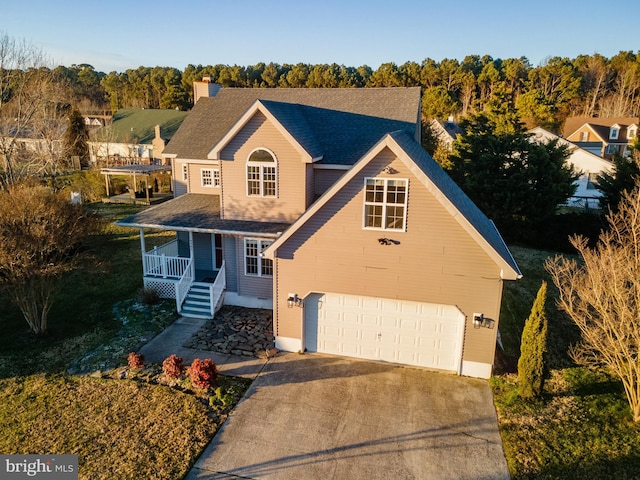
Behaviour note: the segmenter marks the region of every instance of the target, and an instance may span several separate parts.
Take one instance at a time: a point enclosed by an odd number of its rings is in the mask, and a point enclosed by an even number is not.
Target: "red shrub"
[[[184,371],[183,359],[173,354],[164,360],[162,365],[163,373],[168,377],[174,379],[179,379],[182,375]]]
[[[199,360],[201,359],[195,359],[187,371],[187,372],[192,384],[198,388],[207,389],[212,387],[217,379],[218,373],[216,365],[211,359]]]
[[[143,368],[144,364],[144,355],[133,352],[130,352],[127,358],[128,364],[130,368],[138,369]]]

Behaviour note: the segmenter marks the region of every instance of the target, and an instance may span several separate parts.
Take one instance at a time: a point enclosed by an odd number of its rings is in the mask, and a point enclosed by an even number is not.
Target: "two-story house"
[[[631,152],[630,148],[637,139],[638,131],[640,124],[638,117],[611,118],[603,118],[569,117],[565,122],[562,135],[569,141],[603,158],[610,159],[615,155],[628,156]]]
[[[144,285],[176,300],[178,309],[184,315],[212,316],[219,303],[272,308],[277,349],[289,351],[318,352],[414,365],[485,378],[492,374],[503,282],[521,277],[517,265],[495,227],[420,146],[420,88],[324,89],[219,89],[212,97],[200,98],[164,152],[172,160],[175,198],[123,220],[118,224],[139,228],[143,255]],[[145,247],[145,228],[176,231],[176,239],[169,244],[152,250]]]

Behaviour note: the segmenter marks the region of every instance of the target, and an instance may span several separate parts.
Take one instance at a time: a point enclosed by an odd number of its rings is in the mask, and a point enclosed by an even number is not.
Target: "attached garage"
[[[304,346],[307,351],[340,355],[365,359],[379,360],[443,370],[460,373],[465,320],[465,316],[456,306],[331,293],[312,293],[304,300]]]

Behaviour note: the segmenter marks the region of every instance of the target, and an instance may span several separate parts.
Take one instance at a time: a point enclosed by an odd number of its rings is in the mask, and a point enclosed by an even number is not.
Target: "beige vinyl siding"
[[[188,173],[189,193],[206,194],[210,194],[221,195],[221,187],[202,187],[202,169],[208,169],[221,171],[218,162],[214,163],[188,163]],[[182,176],[182,170],[177,173]]]
[[[307,202],[306,185],[306,165],[302,160],[301,154],[291,144],[262,113],[257,112],[221,152],[223,175],[223,201],[225,219],[254,220],[276,222],[293,222],[305,211]],[[247,196],[246,164],[250,153],[257,148],[266,148],[275,155],[277,162],[277,197]]]
[[[244,238],[240,237],[235,237],[236,258],[237,294],[244,296],[249,296],[261,299],[271,299],[273,295],[273,277],[269,276],[254,276],[245,274],[245,261],[244,257],[245,251]]]
[[[178,197],[187,193],[188,193],[188,182],[183,179],[183,168],[184,162],[174,160],[172,163],[172,171],[173,187],[174,197]]]
[[[599,139],[595,138],[594,137],[593,133],[587,129],[583,129],[585,130],[580,130],[576,132],[568,137],[567,138],[568,141],[575,142],[583,142],[582,137],[582,132],[586,132],[588,136],[586,140],[583,141],[599,141]]]
[[[314,202],[317,197],[314,191],[314,169],[312,164],[306,164],[306,172],[305,176],[306,182],[305,189],[306,195],[305,208],[307,208]]]
[[[315,195],[319,196],[329,189],[332,185],[336,183],[341,176],[346,172],[346,170],[340,169],[331,169],[315,168],[314,177],[314,191]]]
[[[387,148],[354,178],[277,251],[277,272],[278,278],[277,335],[301,339],[302,309],[286,307],[286,292],[294,292],[303,297],[312,292],[328,292],[455,305],[468,317],[463,356],[464,360],[492,363],[494,353],[496,329],[474,329],[471,322],[473,312],[480,312],[497,322],[501,291],[500,269],[412,173]],[[363,230],[363,192],[364,178],[374,176],[409,180],[407,232]],[[380,173],[388,163],[399,173],[392,175]],[[398,244],[382,245],[377,240],[384,237],[394,240]]]
[[[175,197],[188,193],[210,194],[221,195],[221,187],[202,187],[202,169],[215,169],[220,170],[219,162],[210,162],[194,163],[178,160],[174,160],[173,165],[174,198]],[[185,181],[183,175],[183,168],[185,164],[187,167],[187,180]]]

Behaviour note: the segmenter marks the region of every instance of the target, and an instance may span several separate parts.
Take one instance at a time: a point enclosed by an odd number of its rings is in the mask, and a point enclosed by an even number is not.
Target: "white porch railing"
[[[180,311],[183,303],[194,280],[194,276],[191,259],[185,259],[188,260],[185,270],[176,285],[176,300],[177,310]]]
[[[220,268],[218,272],[214,281],[209,290],[210,294],[211,310],[211,315],[213,316],[217,310],[218,304],[219,304],[226,289],[226,280],[225,261],[223,260]]]
[[[159,247],[155,247],[151,250],[143,254],[144,276],[151,276],[178,279],[182,277],[186,269],[190,259],[185,257],[178,256],[178,244],[176,239]]]

